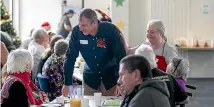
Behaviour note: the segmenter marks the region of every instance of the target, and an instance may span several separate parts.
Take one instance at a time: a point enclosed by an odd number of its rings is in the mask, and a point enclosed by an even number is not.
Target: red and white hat
[[[45,22],[43,23],[42,23],[41,27],[50,26],[49,22]]]
[[[98,9],[95,9],[95,11],[96,11],[103,17],[99,20],[104,21],[112,22],[111,18],[105,13]]]

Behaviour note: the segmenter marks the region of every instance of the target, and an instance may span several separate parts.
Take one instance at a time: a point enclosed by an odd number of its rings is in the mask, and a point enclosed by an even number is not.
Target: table
[[[89,99],[89,106],[92,107],[96,107],[95,104],[94,97],[92,96],[85,96],[83,97]],[[119,97],[113,96],[102,96],[102,103],[101,103],[102,105],[105,100],[109,100],[120,99]],[[70,103],[66,102],[68,103],[65,103],[64,107],[70,107]],[[121,107],[119,106],[102,106],[105,107]],[[54,100],[50,103],[56,103],[56,100]],[[70,100],[68,98],[65,100]]]
[[[177,48],[179,56],[184,58],[188,60],[189,60],[190,68],[190,72],[188,74],[188,78],[214,78],[214,71],[213,73],[214,65],[213,67],[214,63],[214,48]]]

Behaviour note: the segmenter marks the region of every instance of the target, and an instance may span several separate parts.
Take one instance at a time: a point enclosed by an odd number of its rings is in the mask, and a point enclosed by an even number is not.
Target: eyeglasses
[[[172,75],[177,69],[182,60],[181,58],[175,66],[174,65],[175,68],[173,72],[172,71]]]

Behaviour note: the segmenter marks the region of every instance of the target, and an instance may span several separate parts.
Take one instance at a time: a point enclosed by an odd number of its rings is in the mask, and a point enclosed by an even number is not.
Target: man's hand
[[[62,91],[62,95],[67,97],[69,93],[69,86],[63,85],[62,89],[61,93]]]

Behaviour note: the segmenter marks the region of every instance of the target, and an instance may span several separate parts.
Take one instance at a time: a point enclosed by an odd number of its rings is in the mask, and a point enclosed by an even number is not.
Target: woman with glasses
[[[187,91],[187,89],[185,85],[185,83],[187,79],[187,75],[190,69],[189,68],[189,61],[178,57],[173,58],[172,60],[167,67],[166,73],[167,72],[169,74],[173,75],[176,79],[176,80],[182,88],[186,91]]]

